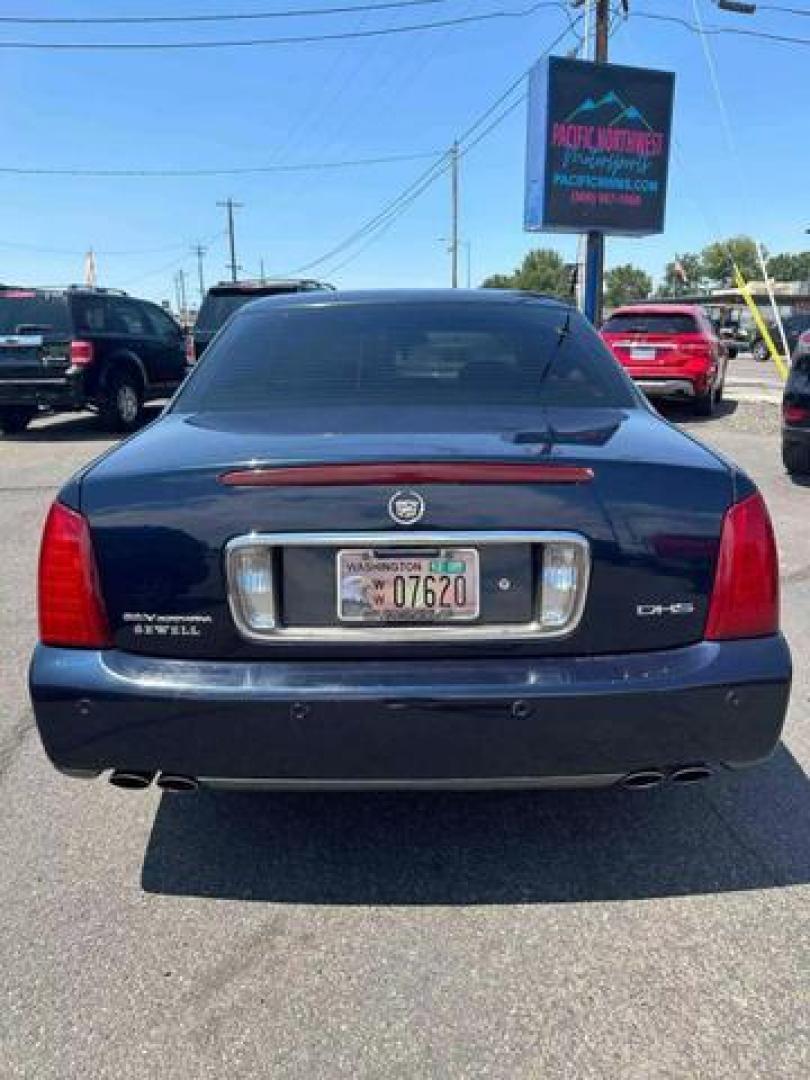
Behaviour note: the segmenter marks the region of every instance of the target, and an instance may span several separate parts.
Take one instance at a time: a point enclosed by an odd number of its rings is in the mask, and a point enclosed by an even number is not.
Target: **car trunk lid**
[[[363,430],[362,415],[352,432],[317,433],[300,416],[277,420],[271,433],[261,415],[171,415],[133,439],[94,467],[82,488],[81,507],[89,519],[104,595],[119,648],[180,657],[282,657],[292,655],[436,655],[462,652],[551,654],[604,653],[669,647],[698,640],[702,635],[723,515],[733,496],[730,472],[714,455],[642,409],[512,409],[498,431],[476,429],[475,415],[441,431],[429,415],[402,432],[395,410],[375,418],[376,431]],[[358,547],[357,534],[385,535],[397,549],[409,549],[409,538],[424,532],[466,538],[460,546],[481,548],[481,586],[497,607],[481,613],[481,624],[522,624],[537,589],[544,537],[562,533],[581,537],[589,552],[590,580],[581,621],[569,636],[515,635],[508,641],[484,633],[465,643],[437,628],[432,643],[385,642],[383,634],[360,642],[341,632],[335,602],[338,551]],[[235,538],[265,533],[295,536],[295,544],[278,541],[277,585],[285,624],[315,629],[302,640],[255,641],[239,633],[230,603],[224,551]],[[472,473],[467,480],[413,483],[405,472],[407,490],[415,488],[425,503],[424,516],[411,528],[395,526],[388,507],[400,484],[373,477],[362,483],[225,484],[222,477],[235,471],[396,464],[514,466],[511,478],[493,484]],[[516,533],[515,543],[476,544],[476,534]],[[500,581],[509,581],[515,590],[499,589]]]

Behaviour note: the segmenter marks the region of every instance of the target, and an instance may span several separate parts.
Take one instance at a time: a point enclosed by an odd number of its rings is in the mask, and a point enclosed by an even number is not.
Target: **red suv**
[[[723,393],[727,364],[734,351],[718,337],[706,312],[699,305],[639,304],[619,308],[607,319],[602,328],[602,336],[616,357],[637,385],[650,397],[692,400],[697,414],[711,416]]]

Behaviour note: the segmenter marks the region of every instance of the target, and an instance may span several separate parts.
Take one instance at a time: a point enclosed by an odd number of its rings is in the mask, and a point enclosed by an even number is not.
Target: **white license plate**
[[[344,549],[337,552],[337,615],[342,622],[379,623],[432,623],[473,621],[479,616],[479,559],[477,550],[466,548],[443,548],[439,549]]]
[[[656,349],[651,347],[632,347],[630,350],[630,358],[633,360],[645,361],[654,360],[656,357]]]

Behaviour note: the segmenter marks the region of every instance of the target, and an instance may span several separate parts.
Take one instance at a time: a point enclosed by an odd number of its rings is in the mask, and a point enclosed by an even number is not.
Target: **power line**
[[[384,222],[388,215],[393,212],[415,191],[417,197],[446,170],[449,158],[446,152],[380,211],[346,238],[321,256],[295,269],[292,275],[299,275],[329,261],[359,240],[364,239],[368,232]]]
[[[494,11],[429,22],[365,30],[351,30],[322,34],[234,40],[155,42],[38,42],[0,41],[0,49],[60,51],[146,51],[189,50],[290,45],[356,39],[363,39],[422,32],[489,21],[521,19],[528,17],[543,9],[552,8],[568,11],[563,0],[538,0],[533,4],[523,9],[501,9]]]
[[[758,3],[757,6],[759,11],[771,11],[799,16],[810,17],[810,9],[800,9],[792,7],[779,5],[765,4]]]
[[[0,16],[0,24],[39,25],[127,25],[205,23],[266,20],[280,18],[347,14],[405,8],[451,2],[451,0],[384,0],[384,2],[322,8],[305,7],[282,10],[239,13],[210,13],[181,15],[107,16],[75,17],[29,16]]]
[[[86,249],[64,249],[0,240],[0,247],[36,253],[67,256],[72,257],[83,257],[86,253]],[[96,256],[111,257],[130,257],[164,253],[177,250],[186,246],[185,244],[173,244],[168,246],[146,249],[120,250],[105,250],[93,249]]]
[[[437,151],[430,151],[345,160],[308,163],[275,164],[264,166],[246,166],[229,168],[161,169],[98,169],[0,166],[0,175],[52,176],[86,178],[90,177],[107,178],[153,178],[227,176],[292,172],[321,171],[370,166],[435,158]]]
[[[755,30],[736,27],[719,27],[715,26],[701,27],[687,19],[678,16],[634,10],[631,17],[670,23],[678,25],[698,35],[711,36],[732,35],[773,41],[779,43],[802,45],[810,45],[810,38],[799,37],[760,30]]]
[[[361,247],[326,273],[333,273],[358,257],[372,243],[386,233],[391,226],[423,193],[446,173],[451,166],[452,161],[450,152],[446,152],[380,211],[351,234],[320,257],[294,270],[292,275],[298,275],[328,262],[356,244],[361,242]],[[498,107],[525,79],[530,69],[526,69],[466,130],[458,142],[464,142]],[[525,99],[525,92],[493,120],[469,145],[460,147],[459,156],[466,155],[510,114]],[[572,32],[582,20],[581,15],[574,20],[546,46],[537,59],[546,56]]]
[[[123,285],[128,288],[149,278],[165,273],[178,267],[188,259],[188,251],[187,246],[183,244],[184,253],[180,257],[160,266],[125,281]],[[199,242],[208,248],[225,235],[224,231],[219,230]]]
[[[693,13],[700,32],[700,40],[725,132],[727,143],[733,159],[736,163],[738,181],[743,199],[748,203],[748,189],[743,180],[743,172],[729,112],[723,95],[716,63],[711,45],[707,37],[697,0],[692,0]],[[756,241],[756,251],[777,326],[780,332],[785,353],[790,354],[786,335],[776,303],[771,285],[761,242]],[[736,263],[732,255],[731,262],[737,272]]]

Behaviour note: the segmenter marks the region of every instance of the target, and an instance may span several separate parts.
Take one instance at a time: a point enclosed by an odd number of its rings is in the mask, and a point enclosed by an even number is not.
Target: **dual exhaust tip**
[[[131,790],[141,790],[149,787],[154,781],[161,790],[172,792],[187,792],[196,791],[199,785],[197,781],[192,777],[181,774],[148,772],[129,770],[116,770],[110,775],[109,781],[112,785],[122,789]]]
[[[149,787],[154,781],[161,790],[169,792],[193,792],[199,788],[198,780],[186,775],[163,772],[159,773],[129,770],[114,770],[109,778],[111,785],[128,790],[141,790]],[[709,766],[697,764],[678,768],[668,773],[659,769],[638,770],[627,775],[621,782],[620,786],[632,790],[646,790],[660,785],[666,781],[682,786],[699,783],[708,779],[712,776],[713,771]]]
[[[622,787],[633,790],[646,790],[660,785],[666,781],[683,786],[699,783],[709,779],[713,775],[713,771],[709,766],[697,764],[678,768],[668,773],[658,769],[648,769],[635,771],[627,775],[621,782]]]

